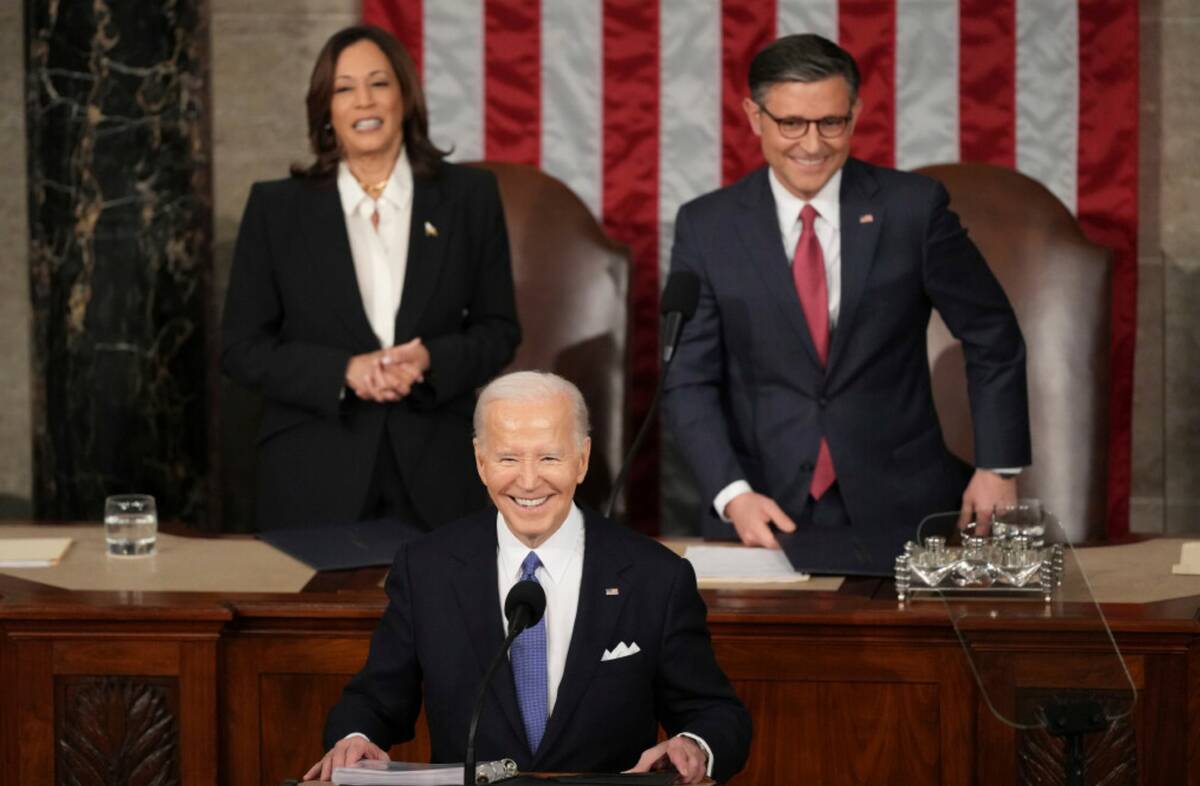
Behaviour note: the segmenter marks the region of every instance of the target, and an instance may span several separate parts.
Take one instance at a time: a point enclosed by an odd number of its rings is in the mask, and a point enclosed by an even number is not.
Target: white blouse
[[[391,175],[378,200],[372,199],[363,189],[344,161],[339,164],[337,185],[346,225],[358,286],[368,320],[383,349],[393,345],[395,320],[401,300],[406,270],[413,201],[413,175],[403,148]],[[379,214],[378,226],[373,225],[372,216],[377,210]]]

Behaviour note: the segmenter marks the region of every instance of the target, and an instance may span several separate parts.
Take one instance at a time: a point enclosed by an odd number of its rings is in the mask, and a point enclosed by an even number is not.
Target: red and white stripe
[[[455,148],[454,160],[486,158],[535,164],[566,182],[596,214],[610,233],[632,249],[634,418],[639,419],[652,392],[656,370],[657,296],[668,261],[675,212],[681,203],[740,177],[763,161],[741,108],[749,59],[776,35],[810,31],[835,39],[856,55],[863,73],[863,111],[853,145],[857,157],[905,169],[946,161],[979,161],[1011,166],[1041,181],[1078,215],[1089,236],[1114,249],[1113,328],[1109,531],[1115,535],[1127,530],[1132,366],[1136,298],[1137,164],[1137,0],[699,0],[363,0],[364,19],[395,31],[417,59],[427,89],[434,143]],[[653,522],[657,510],[653,451],[648,451],[634,479],[635,517]]]

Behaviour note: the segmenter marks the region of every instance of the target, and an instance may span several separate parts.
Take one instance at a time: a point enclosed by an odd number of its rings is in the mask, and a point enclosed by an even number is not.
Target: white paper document
[[[811,577],[807,574],[796,572],[783,552],[779,550],[733,546],[688,546],[683,556],[690,561],[699,579],[717,579],[757,582],[807,581]]]
[[[44,538],[0,538],[0,568],[43,567],[51,567],[58,564],[72,542],[72,538],[60,537],[46,537]]]
[[[1172,573],[1178,575],[1200,575],[1200,541],[1190,541],[1182,544],[1181,549],[1180,562],[1172,566]]]
[[[463,782],[463,764],[436,764],[366,760],[361,760],[350,767],[336,767],[332,774],[332,782],[341,786],[437,786],[441,784],[457,785]]]

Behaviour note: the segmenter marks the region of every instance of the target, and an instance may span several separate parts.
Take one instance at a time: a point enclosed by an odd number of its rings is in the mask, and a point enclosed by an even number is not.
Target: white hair
[[[484,387],[479,396],[474,410],[473,423],[474,435],[477,440],[481,440],[484,429],[485,408],[491,403],[501,401],[543,402],[561,397],[566,399],[570,407],[574,428],[576,447],[581,448],[590,431],[589,414],[584,398],[578,388],[570,381],[553,373],[538,371],[517,371],[498,377]]]

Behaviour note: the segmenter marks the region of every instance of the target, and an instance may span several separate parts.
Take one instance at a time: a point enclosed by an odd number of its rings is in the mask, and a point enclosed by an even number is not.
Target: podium
[[[244,576],[238,591],[173,591],[168,574],[158,589],[66,589],[54,586],[54,570],[0,571],[0,769],[14,784],[64,784],[72,744],[84,742],[107,755],[121,756],[111,732],[129,728],[130,698],[141,697],[162,714],[167,752],[162,767],[183,785],[274,786],[301,773],[322,755],[320,740],[325,715],[366,657],[371,634],[385,606],[381,570],[304,577],[290,590],[279,589],[256,575]],[[986,694],[996,704],[1020,705],[1081,680],[1072,663],[1095,662],[1072,614],[1081,607],[1065,600],[1061,615],[978,615],[955,619],[941,600],[899,603],[891,580],[847,579],[838,591],[704,590],[714,651],[754,719],[755,733],[748,767],[731,784],[794,783],[1012,786],[1025,763],[1062,747],[1045,729],[1012,727],[991,711],[971,664],[990,674]],[[1156,540],[1076,551],[1082,565],[1103,560],[1106,569],[1088,574],[1136,692],[1136,702],[1105,736],[1106,744],[1137,752],[1136,770],[1142,784],[1200,783],[1200,710],[1200,577],[1169,576],[1182,541]],[[228,566],[254,540],[196,541],[196,555],[218,552]],[[422,720],[415,740],[389,752],[393,759],[429,761],[430,751]],[[77,541],[63,562],[85,557],[94,548]],[[1110,668],[1098,668],[1088,678],[1107,691]],[[193,539],[179,538],[159,546],[189,550]],[[180,562],[209,569],[189,551]],[[179,585],[197,586],[196,577],[180,576]],[[1010,684],[1008,697],[990,687]]]

